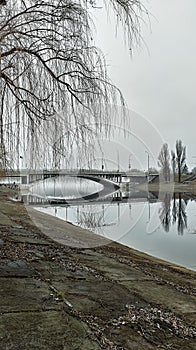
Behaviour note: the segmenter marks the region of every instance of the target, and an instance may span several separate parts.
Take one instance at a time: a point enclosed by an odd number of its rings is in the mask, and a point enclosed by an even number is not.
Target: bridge
[[[81,169],[78,171],[56,170],[46,170],[30,171],[24,172],[26,171],[16,172],[10,172],[5,176],[10,177],[17,178],[21,184],[30,184],[36,181],[38,181],[53,177],[62,176],[73,176],[85,178],[90,179],[94,181],[98,178],[106,179],[115,183],[119,184],[123,182],[127,182],[136,184],[140,184],[148,182],[149,183],[157,182],[159,179],[159,174],[149,174],[145,173],[141,174],[133,174],[120,171],[103,171],[89,170]]]

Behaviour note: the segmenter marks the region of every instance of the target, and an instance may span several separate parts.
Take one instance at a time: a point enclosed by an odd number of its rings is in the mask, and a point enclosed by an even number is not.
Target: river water
[[[55,216],[92,231],[97,234],[118,242],[122,244],[170,262],[196,270],[196,196],[184,193],[169,193],[159,194],[145,191],[141,192],[135,189],[131,189],[126,192],[120,190],[98,199],[89,201],[81,200],[86,195],[101,191],[102,185],[89,180],[77,179],[70,179],[66,178],[66,181],[62,179],[48,179],[33,185],[30,191],[30,195],[45,198],[63,198],[67,200],[67,203],[63,205],[58,203],[51,205],[37,205],[37,209],[41,211]]]

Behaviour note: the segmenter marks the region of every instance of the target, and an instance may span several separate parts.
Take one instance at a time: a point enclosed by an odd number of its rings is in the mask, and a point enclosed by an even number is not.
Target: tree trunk
[[[3,106],[4,100],[5,90],[4,87],[1,91],[2,97],[0,103],[0,168],[2,168],[3,172],[6,168],[6,152],[5,148],[4,137],[3,114]]]
[[[178,165],[178,181],[180,184],[181,180],[181,168],[179,163]]]

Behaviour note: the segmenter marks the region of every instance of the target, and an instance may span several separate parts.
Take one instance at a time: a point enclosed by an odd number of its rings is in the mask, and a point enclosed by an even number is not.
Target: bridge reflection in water
[[[151,218],[151,204],[161,203],[157,214],[161,224],[165,232],[169,232],[173,224],[176,224],[177,230],[179,235],[182,235],[187,228],[187,217],[186,208],[189,201],[196,202],[196,195],[188,193],[175,193],[167,192],[163,194],[161,198],[159,198],[159,192],[152,192],[136,190],[132,189],[132,191],[126,191],[118,190],[102,197],[95,195],[68,200],[60,199],[49,199],[30,194],[22,196],[22,201],[30,205],[37,207],[42,207],[65,208],[65,220],[68,220],[68,210],[74,207],[77,207],[77,222],[79,225],[85,222],[94,222],[93,227],[95,227],[95,216],[92,208],[98,205],[102,210],[103,215],[105,208],[109,205],[118,207],[117,213],[118,221],[120,218],[120,206],[128,204],[131,211],[131,204],[147,203],[148,207],[148,223]],[[83,208],[88,205],[91,206],[91,211],[84,213]],[[90,226],[85,225],[86,228],[90,228]],[[99,225],[101,221],[101,218],[99,218]],[[81,220],[81,212],[83,216]]]
[[[157,202],[159,193],[143,191],[139,190],[127,191],[123,191],[119,189],[118,190],[108,193],[107,189],[98,193],[97,192],[93,194],[78,198],[74,199],[55,198],[51,198],[43,197],[31,194],[26,194],[22,195],[22,201],[30,205],[49,205],[53,206],[60,205],[65,206],[76,205],[79,203],[88,203],[86,202],[95,203],[111,203],[119,202],[123,203],[132,202],[146,202],[150,201],[152,203]],[[105,196],[97,195],[101,193]]]
[[[194,269],[196,269],[195,262],[195,240],[196,236],[195,221],[196,197],[194,194],[178,193],[162,193],[162,196],[157,192],[140,191],[131,187],[129,191],[118,190],[101,197],[91,197],[90,199],[80,198],[70,201],[52,201],[46,198],[29,195],[23,197],[23,200],[34,206],[40,211],[53,215],[59,218],[80,226],[107,238],[121,243],[125,245],[169,261]],[[155,219],[156,226],[152,232],[147,231],[147,225]]]
[[[196,233],[195,226],[196,195],[189,196],[185,194],[178,193],[174,194],[170,193],[165,193],[160,201],[157,193],[138,192],[126,193],[118,191],[108,198],[104,198],[92,201],[74,202],[69,204],[55,205],[36,205],[36,208],[40,211],[57,217],[89,230],[110,240],[116,241],[131,247],[161,258],[165,260],[171,261],[196,269],[195,262]],[[147,229],[150,222],[155,222],[154,228],[150,233]]]

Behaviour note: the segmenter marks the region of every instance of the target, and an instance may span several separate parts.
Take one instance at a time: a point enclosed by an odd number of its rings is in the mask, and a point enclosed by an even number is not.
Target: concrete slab
[[[14,315],[9,313],[0,316],[0,345],[2,350],[55,350],[72,350],[76,349],[85,350],[98,350],[102,348],[96,343],[88,338],[89,330],[87,326],[64,312],[60,311],[53,311],[37,312],[20,312]]]
[[[32,267],[31,265],[26,263],[25,261],[19,260],[3,260],[1,261],[0,262],[0,277],[29,277],[36,276],[36,272]]]
[[[10,226],[14,224],[14,223],[9,217],[1,212],[0,213],[0,225],[1,225],[5,226],[3,225]]]

